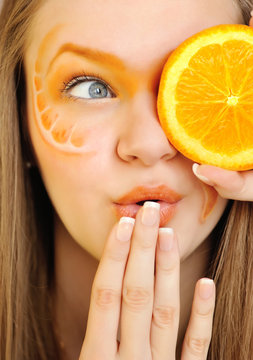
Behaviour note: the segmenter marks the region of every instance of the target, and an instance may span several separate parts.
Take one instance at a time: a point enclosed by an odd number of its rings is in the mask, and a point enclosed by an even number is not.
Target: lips
[[[178,203],[182,198],[182,195],[179,194],[165,185],[161,185],[156,187],[150,187],[140,186],[136,187],[119,199],[113,204],[116,214],[118,218],[125,216],[135,218],[137,213],[145,201],[157,201],[160,205],[160,227],[164,226],[172,219],[175,214]]]

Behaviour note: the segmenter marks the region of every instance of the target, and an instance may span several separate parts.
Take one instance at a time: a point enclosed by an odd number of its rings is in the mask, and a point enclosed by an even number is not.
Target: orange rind
[[[186,157],[198,163],[212,165],[235,171],[249,170],[253,168],[253,29],[245,25],[231,24],[216,26],[203,30],[184,41],[169,57],[163,69],[160,82],[157,103],[158,114],[161,125],[166,135],[173,146]]]

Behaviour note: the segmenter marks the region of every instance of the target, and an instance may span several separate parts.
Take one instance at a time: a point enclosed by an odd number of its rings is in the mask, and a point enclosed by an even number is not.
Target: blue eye
[[[64,91],[72,97],[82,99],[97,99],[110,98],[115,97],[114,93],[110,90],[109,85],[108,85],[101,80],[95,78],[84,76],[80,76],[82,77],[73,78],[65,87]]]

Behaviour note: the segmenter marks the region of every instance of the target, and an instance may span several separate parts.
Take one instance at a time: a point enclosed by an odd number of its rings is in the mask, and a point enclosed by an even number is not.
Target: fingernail
[[[135,220],[134,218],[126,217],[121,217],[121,218],[118,225],[116,236],[118,240],[122,242],[126,242],[130,240],[134,224],[135,224]]]
[[[157,222],[159,218],[160,204],[155,202],[150,201],[146,201],[143,206],[142,213],[142,217],[141,219],[143,224],[147,226],[152,226]]]
[[[195,163],[194,163],[192,167],[193,172],[201,181],[208,182],[209,184],[213,182],[206,177],[202,175],[201,175],[197,172],[199,167],[199,164]]]
[[[205,300],[209,299],[213,294],[214,290],[214,283],[212,279],[204,278],[200,280],[199,290],[199,294],[202,299]]]
[[[174,232],[172,228],[159,228],[159,246],[162,251],[171,251],[173,247],[174,241]]]

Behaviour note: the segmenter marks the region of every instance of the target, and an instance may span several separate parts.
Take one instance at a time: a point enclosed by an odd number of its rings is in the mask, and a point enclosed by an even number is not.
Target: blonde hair
[[[0,127],[0,164],[1,178],[0,209],[1,213],[0,228],[0,358],[10,360],[46,360],[58,358],[58,351],[54,335],[52,313],[50,307],[50,292],[54,271],[54,253],[53,240],[52,207],[36,167],[26,170],[24,163],[30,156],[31,151],[25,129],[24,103],[25,95],[25,84],[22,74],[22,63],[27,35],[34,15],[41,2],[37,0],[5,0],[0,18]],[[253,211],[251,202],[230,201],[222,217],[212,233],[214,247],[210,262],[210,274],[215,280],[217,287],[217,301],[214,322],[213,335],[208,360],[243,360],[251,358],[253,351],[253,294],[253,228],[252,221]],[[249,21],[253,0],[238,0],[245,22]]]
[[[1,35],[0,48],[0,127],[0,160],[1,179],[0,206],[1,213],[0,226],[0,271],[1,275],[0,292],[0,358],[10,360],[42,360],[56,359],[56,349],[50,312],[50,300],[49,291],[53,274],[53,253],[52,214],[51,207],[38,172],[35,167],[29,171],[23,166],[30,152],[21,122],[24,112],[25,88],[22,76],[22,61],[26,38],[33,15],[36,11],[40,2],[29,0],[7,0],[3,5],[0,21],[0,31]]]

